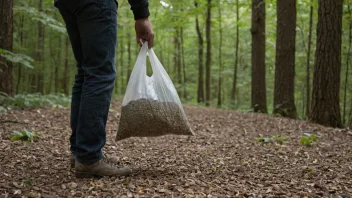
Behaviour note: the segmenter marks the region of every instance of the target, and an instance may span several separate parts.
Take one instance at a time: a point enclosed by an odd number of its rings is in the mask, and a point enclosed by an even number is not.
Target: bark
[[[36,53],[36,60],[38,64],[39,68],[38,74],[37,75],[36,92],[40,93],[44,93],[44,66],[43,62],[44,44],[44,25],[40,22],[38,22],[38,37]],[[43,10],[43,0],[39,0],[39,9],[38,9],[41,13]]]
[[[252,25],[251,29],[252,39],[252,80],[251,101],[251,105],[255,113],[256,112],[267,113],[266,85],[265,77],[266,73],[265,68],[265,37],[266,39],[265,30],[265,20],[266,16],[265,11],[265,0],[252,0]]]
[[[343,119],[342,123],[345,124],[346,124],[346,112],[347,94],[347,90],[348,82],[349,70],[350,60],[351,52],[352,34],[352,18],[349,25],[349,44],[347,55],[346,58],[346,71],[345,75],[344,92],[343,110],[343,114],[342,119]],[[350,5],[348,5],[348,12],[351,18],[351,14]]]
[[[310,110],[310,99],[311,95],[310,92],[311,88],[310,83],[310,61],[312,37],[313,16],[313,6],[310,6],[310,10],[309,25],[308,45],[307,54],[306,71],[306,114],[306,118],[308,118]],[[310,2],[313,3],[313,0]]]
[[[64,66],[65,64],[64,71],[64,93],[67,95],[69,95],[69,84],[70,76],[69,59],[69,53],[68,55],[69,47],[69,39],[70,38],[66,37],[65,42],[65,61]]]
[[[295,57],[296,13],[296,0],[286,0],[284,1],[277,1],[277,29],[276,52],[275,72],[274,105],[274,114],[278,114],[285,117],[294,118],[298,118],[296,108],[294,101],[294,85],[295,63]]]
[[[24,33],[24,15],[25,14],[21,13],[20,20],[20,46],[23,47]],[[16,88],[16,94],[18,94],[20,90],[19,91],[22,78],[22,67],[20,64],[18,67],[18,74]]]
[[[126,85],[128,82],[130,77],[131,71],[131,66],[132,68],[131,63],[131,37],[129,33],[128,36],[128,41],[127,46],[128,44],[127,48],[128,47],[127,51],[128,55],[128,62],[126,76]]]
[[[239,7],[239,0],[236,0],[236,36],[235,53],[235,57],[234,70],[234,74],[232,87],[231,98],[232,103],[235,104],[236,99],[237,85],[237,76],[238,66],[239,42]]]
[[[8,51],[12,51],[13,31],[13,0],[1,0],[0,3],[0,49],[4,49]],[[11,96],[13,95],[13,67],[12,62],[7,61],[4,57],[0,56],[0,92],[3,92]]]
[[[219,37],[220,41],[219,52],[219,68],[218,79],[219,77],[218,84],[218,99],[217,106],[220,108],[222,105],[222,86],[222,43],[223,39],[222,28],[221,19],[222,21],[221,14],[221,4],[219,0],[218,10],[219,18],[218,16],[219,26]]]
[[[184,45],[184,41],[183,28],[182,25],[180,29],[181,33],[181,53],[182,63],[183,79],[183,96],[186,100],[187,96],[187,88],[186,90],[187,84],[187,75],[185,62]]]
[[[120,83],[121,90],[121,94],[124,94],[125,90],[123,77],[124,75],[124,45],[123,40],[124,42],[124,37],[121,37],[119,41],[120,43],[120,58],[119,56],[120,62],[120,66],[121,70],[120,68],[121,74],[120,72],[121,84]]]
[[[196,29],[198,37],[198,77],[198,83],[197,98],[197,102],[200,103],[204,102],[204,74],[203,55],[203,38],[200,29],[199,24],[198,15],[196,15]],[[198,5],[196,0],[195,3],[195,7],[198,8]]]
[[[210,94],[211,89],[210,84],[211,80],[210,76],[211,66],[211,35],[210,31],[211,27],[211,0],[207,0],[207,8],[206,27],[206,45],[207,43],[206,50],[206,91],[205,102],[206,106],[210,106],[210,102],[211,98],[210,99],[211,92]]]
[[[61,67],[61,48],[57,48],[59,49],[55,50],[57,55],[54,63],[55,67],[55,73],[54,71],[55,77],[54,76],[55,87],[55,93],[58,93],[62,91],[59,88],[60,83],[59,74],[59,67]],[[64,74],[62,79],[63,83],[61,84],[66,84],[67,82],[65,81],[69,80],[67,78],[66,64]],[[64,92],[67,96],[68,95],[67,91],[64,85]],[[61,44],[61,37],[59,37],[59,41],[58,42],[60,46]],[[49,88],[51,88],[51,84],[52,80],[50,80],[50,84]],[[55,57],[55,54],[53,54],[52,57]],[[50,90],[49,91],[50,93]]]
[[[340,74],[341,70],[341,46],[342,24],[342,0],[319,0],[317,33],[317,41],[315,59],[314,72],[313,79],[312,100],[311,110],[309,118],[313,122],[324,125],[334,127],[342,127],[339,103]]]

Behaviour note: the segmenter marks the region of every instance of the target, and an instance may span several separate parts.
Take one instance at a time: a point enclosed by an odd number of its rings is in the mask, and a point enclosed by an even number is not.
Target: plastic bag
[[[176,90],[169,76],[168,75],[152,49],[148,49],[148,45],[146,41],[142,46],[128,83],[125,95],[123,100],[120,120],[116,137],[116,140],[120,140],[132,137],[152,137],[170,134],[179,135],[195,135],[191,128]],[[146,60],[148,55],[151,63],[153,73],[151,77],[147,76]]]

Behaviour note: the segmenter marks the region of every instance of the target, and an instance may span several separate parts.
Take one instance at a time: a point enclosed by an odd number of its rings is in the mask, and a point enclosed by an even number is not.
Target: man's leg
[[[81,41],[79,29],[78,30],[77,18],[70,10],[68,6],[66,5],[65,1],[61,0],[56,3],[55,5],[59,10],[64,20],[73,51],[77,64],[77,72],[75,76],[75,80],[72,91],[71,108],[70,123],[72,132],[70,138],[70,149],[73,154],[77,153],[76,152],[76,131],[78,122],[80,103],[81,99],[82,87],[84,80],[84,73],[82,68],[83,56]]]
[[[106,141],[106,133],[105,129],[110,105],[112,92],[116,73],[114,64],[115,62],[115,54],[117,30],[116,12],[117,6],[114,0],[107,0],[95,1],[87,0],[80,8],[77,14],[77,19],[81,40],[83,56],[82,68],[84,72],[84,79],[81,96],[80,107],[76,136],[76,158],[80,163],[89,164],[99,161],[102,157],[102,149]]]

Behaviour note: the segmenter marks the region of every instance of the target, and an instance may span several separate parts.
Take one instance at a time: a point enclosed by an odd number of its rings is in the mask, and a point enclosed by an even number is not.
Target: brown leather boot
[[[87,164],[81,163],[76,160],[75,161],[75,176],[78,178],[102,177],[105,176],[114,176],[118,177],[121,176],[126,176],[130,175],[132,172],[131,168],[125,167],[117,167],[111,162],[110,162],[108,158],[103,158],[103,159],[91,164]]]

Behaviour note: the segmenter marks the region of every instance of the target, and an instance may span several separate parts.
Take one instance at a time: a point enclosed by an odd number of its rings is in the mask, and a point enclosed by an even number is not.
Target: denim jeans
[[[117,2],[114,0],[59,0],[54,4],[59,10],[65,22],[67,30],[77,64],[77,72],[72,90],[72,96],[70,122],[72,131],[70,138],[71,152],[76,155],[76,159],[82,163],[94,163],[102,158],[102,149],[106,142],[106,125],[116,73],[115,66],[115,55],[117,27]]]

